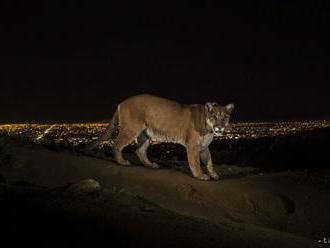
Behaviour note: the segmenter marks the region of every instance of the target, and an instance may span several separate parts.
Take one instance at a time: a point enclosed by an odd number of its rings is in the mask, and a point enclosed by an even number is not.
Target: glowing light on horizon
[[[23,138],[34,142],[43,143],[51,143],[74,147],[90,142],[98,138],[100,135],[106,128],[109,123],[74,123],[70,124],[64,123],[55,123],[53,124],[8,124],[0,125],[0,136],[5,135],[13,137]],[[222,134],[215,137],[215,139],[228,140],[232,139],[236,140],[241,139],[254,139],[266,137],[275,137],[324,128],[330,128],[330,121],[310,121],[306,122],[276,122],[232,123]],[[106,147],[111,144],[111,142],[103,142]]]

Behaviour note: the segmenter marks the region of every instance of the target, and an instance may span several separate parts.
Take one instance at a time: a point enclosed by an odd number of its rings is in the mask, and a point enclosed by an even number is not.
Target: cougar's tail
[[[85,149],[87,150],[91,150],[95,148],[99,145],[104,141],[109,140],[113,135],[115,130],[119,123],[119,120],[118,109],[117,109],[113,116],[111,121],[110,123],[103,134],[100,137],[100,138],[93,142],[87,145]]]

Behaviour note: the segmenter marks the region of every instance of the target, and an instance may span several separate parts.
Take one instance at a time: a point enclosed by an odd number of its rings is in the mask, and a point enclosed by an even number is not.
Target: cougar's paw
[[[218,174],[214,172],[215,173],[210,173],[211,178],[214,180],[219,180],[220,178]]]
[[[127,166],[131,164],[128,160],[121,160],[116,162],[121,165]]]
[[[200,174],[202,175],[195,177],[200,180],[206,181],[210,180],[210,176],[206,174]]]
[[[161,168],[160,167],[157,163],[151,163],[149,166],[152,168],[157,169]]]

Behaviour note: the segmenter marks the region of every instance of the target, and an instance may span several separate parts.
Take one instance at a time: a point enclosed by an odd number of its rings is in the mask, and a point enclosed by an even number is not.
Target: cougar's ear
[[[209,102],[208,101],[205,105],[205,108],[207,112],[211,112],[212,111],[214,106],[213,103]]]
[[[225,109],[228,114],[230,114],[234,109],[234,104],[229,104],[225,106]]]

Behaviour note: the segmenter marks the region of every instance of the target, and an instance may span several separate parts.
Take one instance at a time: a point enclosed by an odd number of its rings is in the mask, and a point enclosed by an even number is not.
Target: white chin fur
[[[221,129],[217,127],[215,127],[214,130],[215,132],[219,132],[219,131],[223,132],[225,128],[221,128]]]

